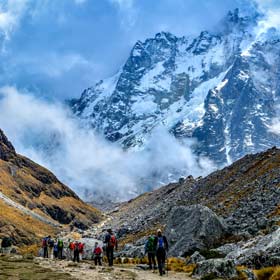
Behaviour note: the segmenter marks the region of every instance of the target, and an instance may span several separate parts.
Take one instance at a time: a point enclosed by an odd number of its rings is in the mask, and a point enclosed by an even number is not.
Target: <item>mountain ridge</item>
[[[280,137],[269,130],[272,119],[276,116],[275,107],[278,103],[279,91],[277,75],[279,67],[279,57],[277,53],[280,36],[276,29],[271,28],[261,35],[256,35],[257,24],[261,16],[254,11],[249,15],[242,15],[237,8],[225,17],[219,30],[213,32],[203,31],[196,37],[178,37],[168,32],[157,33],[154,38],[136,42],[125,64],[115,76],[99,82],[94,86],[84,91],[80,99],[71,101],[71,106],[75,114],[87,125],[105,136],[108,140],[119,143],[126,149],[143,147],[153,130],[159,126],[163,126],[177,138],[182,140],[192,138],[196,139],[197,143],[194,147],[195,153],[207,157],[221,165],[230,163],[248,153],[261,151],[280,143]],[[275,86],[269,86],[272,79]]]

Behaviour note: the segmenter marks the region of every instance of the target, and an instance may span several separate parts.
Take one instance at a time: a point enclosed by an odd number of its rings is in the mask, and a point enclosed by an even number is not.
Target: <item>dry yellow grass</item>
[[[255,275],[256,275],[258,280],[279,280],[280,278],[280,266],[275,266],[277,267],[266,267],[259,270],[254,270]]]
[[[56,230],[53,227],[42,222],[29,216],[14,208],[7,205],[2,201],[0,199],[0,219],[2,223],[7,226],[2,226],[0,234],[3,236],[7,235],[11,235],[13,237],[17,240],[15,235],[20,232],[23,238],[24,236],[30,243],[34,239],[35,242],[37,242],[43,237],[49,234],[54,235]]]

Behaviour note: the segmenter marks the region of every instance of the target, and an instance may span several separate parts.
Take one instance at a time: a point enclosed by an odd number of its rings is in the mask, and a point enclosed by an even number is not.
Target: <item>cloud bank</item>
[[[191,174],[195,176],[205,175],[213,170],[214,166],[207,159],[195,157],[191,150],[192,142],[180,143],[163,129],[159,129],[151,137],[144,149],[140,151],[124,151],[118,146],[108,142],[91,131],[84,128],[61,103],[50,103],[26,92],[22,93],[11,87],[5,87],[0,89],[0,126],[5,132],[15,146],[18,152],[27,156],[53,171],[59,179],[83,196],[87,190],[87,195],[100,196],[110,195],[113,199],[124,200],[168,182],[177,179],[183,175],[187,176]]]

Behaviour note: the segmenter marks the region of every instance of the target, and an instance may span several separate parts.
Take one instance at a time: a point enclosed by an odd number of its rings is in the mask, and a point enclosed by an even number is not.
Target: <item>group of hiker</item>
[[[77,241],[72,241],[69,238],[67,243],[61,239],[60,238],[55,240],[50,237],[52,236],[48,236],[42,239],[43,258],[60,259],[64,259],[62,258],[66,257],[67,260],[71,260],[79,262],[82,258],[82,256],[84,252],[85,243],[84,243]]]
[[[76,240],[69,239],[66,242],[65,239],[59,238],[54,239],[49,235],[42,239],[42,246],[41,254],[43,258],[58,259],[66,259],[70,261],[78,262],[83,259],[83,255],[85,251],[86,244]],[[145,252],[148,256],[149,268],[154,270],[158,267],[160,275],[165,274],[165,268],[166,254],[168,250],[168,243],[166,237],[162,235],[161,230],[158,230],[156,235],[150,235],[147,239],[145,245]],[[109,266],[113,266],[114,258],[114,250],[118,250],[118,242],[116,237],[111,229],[108,229],[103,242],[103,247],[96,241],[92,253],[92,258],[96,265],[102,265],[103,254],[105,252]],[[1,254],[10,254],[12,247],[12,240],[8,237],[4,237],[1,242]]]

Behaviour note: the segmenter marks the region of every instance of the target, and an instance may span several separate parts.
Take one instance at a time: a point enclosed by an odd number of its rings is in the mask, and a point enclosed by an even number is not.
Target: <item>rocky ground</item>
[[[72,262],[61,260],[63,261],[57,261],[41,258],[29,259],[25,259],[20,256],[14,256],[10,257],[0,257],[0,280],[10,280],[12,279],[29,280],[57,279],[61,280],[66,279],[73,280],[77,279],[82,280],[144,280],[148,279],[151,280],[163,279],[158,274],[148,271],[144,271],[132,265],[122,266],[117,266],[113,268],[110,268],[106,266],[97,267],[91,262],[82,262],[78,264]],[[184,273],[169,272],[164,278],[166,279],[183,280],[187,280],[191,279]]]

